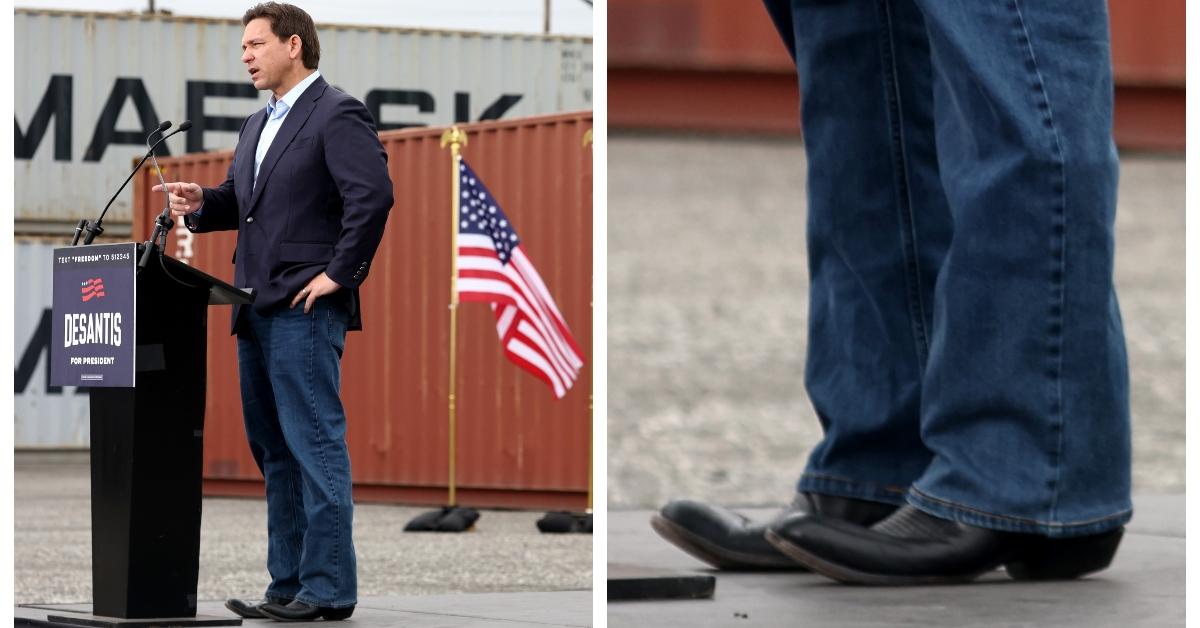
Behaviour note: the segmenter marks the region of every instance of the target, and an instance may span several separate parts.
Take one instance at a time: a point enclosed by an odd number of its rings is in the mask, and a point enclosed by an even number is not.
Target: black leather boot
[[[1121,540],[1123,528],[1091,536],[1059,538],[996,531],[938,518],[906,504],[887,518],[870,527],[823,517],[788,517],[772,522],[766,534],[768,541],[797,563],[825,576],[844,583],[882,585],[917,585],[968,582],[1003,565],[1011,577],[1021,580],[1057,580],[1078,578],[1108,567]]]
[[[259,607],[259,611],[266,617],[277,621],[290,622],[301,622],[314,621],[319,618],[329,621],[335,621],[348,619],[353,614],[355,607],[331,608],[315,606],[299,600],[295,600],[285,605],[274,603],[265,604]]]
[[[229,598],[225,603],[225,607],[232,612],[243,618],[252,619],[263,619],[268,618],[260,612],[259,608],[265,604],[270,603],[276,603],[285,605],[291,602],[292,598],[267,598],[263,601],[258,603],[250,602],[235,598]]]
[[[676,500],[669,503],[651,519],[652,528],[665,539],[698,559],[719,569],[730,570],[798,570],[804,568],[787,557],[766,541],[764,534],[770,522],[752,522],[746,517],[724,508],[690,500]],[[792,503],[781,511],[772,521],[815,513],[868,525],[890,514],[897,506],[862,500],[804,493],[796,495]]]

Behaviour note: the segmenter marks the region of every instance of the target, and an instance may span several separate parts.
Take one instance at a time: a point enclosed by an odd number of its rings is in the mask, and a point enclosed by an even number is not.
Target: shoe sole
[[[723,548],[658,514],[651,517],[651,527],[663,538],[697,559],[721,570],[736,571],[805,571],[804,567],[788,560],[786,556],[780,554],[777,558],[773,558],[733,551]]]
[[[284,617],[272,614],[266,611],[261,611],[263,619],[270,619],[281,622],[309,622],[316,621],[318,617],[326,621],[340,621],[348,619],[353,613],[353,608],[349,609],[324,609],[317,617],[301,619]]]
[[[765,536],[770,543],[791,559],[817,573],[839,582],[849,584],[880,586],[910,586],[952,584],[962,584],[972,581],[995,568],[984,569],[976,573],[951,576],[901,576],[863,572],[828,561],[792,543],[768,529]]]
[[[268,612],[260,611],[264,618],[282,622],[307,622],[316,621],[319,616],[309,619],[297,619],[274,615]]]
[[[1021,552],[1021,556],[1000,561],[991,567],[973,573],[948,576],[902,576],[864,572],[828,561],[792,543],[770,530],[766,532],[766,539],[785,555],[815,572],[842,583],[853,584],[891,586],[906,586],[968,583],[1002,566],[1012,579],[1020,581],[1062,581],[1078,579],[1108,568],[1123,536],[1123,527],[1096,536],[1061,539],[1044,539],[1036,542]]]

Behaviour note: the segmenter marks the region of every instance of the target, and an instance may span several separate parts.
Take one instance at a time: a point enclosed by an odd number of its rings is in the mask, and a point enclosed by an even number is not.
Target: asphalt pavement
[[[1185,501],[1182,496],[1134,495],[1134,508],[1139,514],[1128,527],[1111,567],[1081,580],[1057,582],[1018,582],[999,571],[983,575],[975,585],[880,587],[839,585],[817,574],[796,572],[718,572],[663,541],[648,526],[649,510],[609,511],[609,562],[679,574],[716,576],[715,594],[709,599],[656,601],[611,602],[606,605],[609,628],[652,626],[659,628],[695,628],[706,626],[861,628],[931,627],[1088,628],[1168,628],[1185,625]],[[746,509],[742,513],[759,521],[773,515],[772,509]]]
[[[379,504],[356,504],[354,529],[360,599],[370,599],[381,608],[411,608],[425,596],[454,596],[460,594],[540,594],[573,592],[555,598],[569,613],[550,616],[550,623],[591,623],[592,536],[580,534],[541,534],[534,525],[541,512],[483,510],[474,531],[458,534],[403,533],[403,525],[426,509]],[[14,596],[16,604],[77,604],[91,601],[90,479],[87,453],[17,453],[14,480]],[[267,583],[265,500],[208,498],[203,501],[198,599],[217,602],[228,597],[260,598]],[[449,611],[459,604],[465,610],[481,598],[466,598],[446,606]]]
[[[734,505],[758,506],[788,502],[808,452],[820,437],[820,428],[802,387],[808,288],[805,249],[805,155],[798,139],[614,133],[609,137],[608,274],[608,501],[610,508],[653,508],[671,498],[685,496]],[[1131,375],[1134,491],[1155,494],[1182,494],[1185,489],[1185,327],[1184,158],[1129,153],[1122,156],[1116,232],[1116,281],[1126,332]]]

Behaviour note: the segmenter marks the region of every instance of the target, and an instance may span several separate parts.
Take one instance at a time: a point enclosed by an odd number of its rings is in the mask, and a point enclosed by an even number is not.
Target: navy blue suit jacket
[[[214,188],[204,188],[201,212],[186,216],[185,225],[195,233],[238,229],[234,286],[256,289],[255,310],[263,314],[279,306],[285,307],[310,280],[323,271],[343,288],[326,298],[346,299],[352,311],[351,330],[362,329],[358,289],[368,275],[370,264],[380,242],[393,201],[393,190],[387,167],[387,158],[370,115],[362,103],[330,85],[320,76],[303,93],[288,112],[259,169],[257,185],[254,180],[255,152],[267,115],[265,107],[248,118],[242,126],[236,151],[225,182]],[[238,333],[241,307],[234,305],[232,333]]]
[[[763,0],[766,9],[782,39],[790,55],[795,59],[795,39],[790,0]]]

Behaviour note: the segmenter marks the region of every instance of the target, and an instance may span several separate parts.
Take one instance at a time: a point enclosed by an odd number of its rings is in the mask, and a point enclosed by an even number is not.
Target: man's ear
[[[289,40],[289,49],[290,47],[289,58],[293,59],[300,58],[303,52],[303,42],[299,35],[293,34]]]

